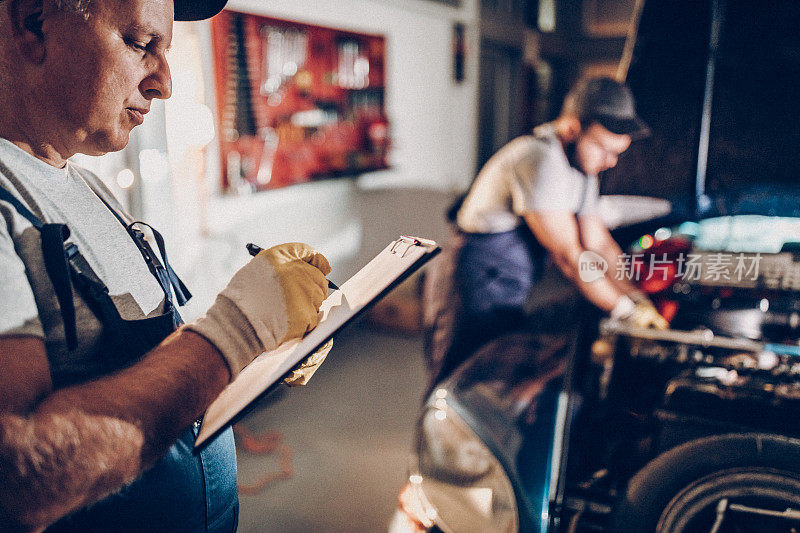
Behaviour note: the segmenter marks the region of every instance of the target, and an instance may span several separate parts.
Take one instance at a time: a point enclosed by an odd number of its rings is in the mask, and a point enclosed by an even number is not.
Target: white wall
[[[457,8],[425,0],[232,0],[227,7],[238,11],[386,36],[386,111],[392,127],[391,169],[364,175],[359,180],[339,179],[306,184],[244,196],[219,195],[219,161],[216,140],[206,148],[205,180],[196,179],[202,168],[190,151],[182,156],[171,153],[173,191],[170,205],[157,207],[171,210],[174,220],[171,259],[196,296],[183,315],[190,320],[207,308],[235,270],[248,259],[243,246],[249,240],[265,247],[279,242],[304,241],[326,254],[334,267],[333,281],[344,281],[400,233],[443,240],[446,236],[443,213],[451,197],[471,183],[476,158],[477,68],[477,0],[463,0],[463,6]],[[462,22],[467,28],[466,80],[459,85],[453,81],[453,23]],[[184,26],[199,36],[205,58],[211,57],[208,25]],[[206,62],[203,66],[205,83],[203,100],[213,109],[212,67]],[[173,73],[193,61],[182,59],[175,43]]]

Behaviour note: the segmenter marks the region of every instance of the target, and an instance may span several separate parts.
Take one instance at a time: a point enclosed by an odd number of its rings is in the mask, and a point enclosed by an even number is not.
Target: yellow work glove
[[[637,326],[645,328],[650,327],[663,330],[668,329],[669,324],[665,318],[659,314],[655,307],[649,302],[639,302],[635,304],[634,312],[625,320]]]
[[[656,329],[668,329],[669,324],[665,318],[661,316],[647,297],[642,298],[635,302],[627,296],[622,296],[610,313],[612,318],[625,322],[637,327],[645,328],[652,327]]]
[[[283,383],[291,387],[306,385],[317,370],[326,358],[333,345],[333,339],[331,339],[291,370],[290,374],[284,378]]]
[[[186,327],[204,337],[218,349],[228,365],[232,379],[257,356],[266,351],[270,351],[289,339],[300,337],[315,327],[319,321],[319,308],[327,294],[327,281],[325,276],[332,270],[326,258],[305,244],[291,243],[280,245],[261,251],[235,274],[205,315]]]

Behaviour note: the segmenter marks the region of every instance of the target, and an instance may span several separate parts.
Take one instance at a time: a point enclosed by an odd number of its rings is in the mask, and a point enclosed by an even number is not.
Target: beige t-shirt
[[[0,186],[15,196],[44,222],[58,222],[67,224],[71,231],[70,241],[76,244],[84,257],[108,287],[111,296],[122,317],[129,320],[162,314],[164,306],[164,294],[126,230],[92,190],[96,191],[115,209],[125,217],[122,208],[97,176],[71,163],[61,169],[54,168],[25,152],[5,139],[0,139]],[[102,330],[101,325],[78,293],[74,293],[79,346],[71,352],[67,348],[59,305],[43,262],[40,233],[7,202],[0,202],[0,335],[32,335],[44,339],[53,377],[57,379],[60,373],[78,374],[97,365],[92,362],[104,357],[96,348]]]
[[[510,142],[493,155],[480,171],[457,215],[457,224],[463,231],[471,233],[498,233],[512,230],[520,224],[522,215],[529,212],[566,211],[583,216],[597,213],[599,190],[597,176],[588,176],[571,166],[551,123],[534,128],[533,134],[519,137]]]

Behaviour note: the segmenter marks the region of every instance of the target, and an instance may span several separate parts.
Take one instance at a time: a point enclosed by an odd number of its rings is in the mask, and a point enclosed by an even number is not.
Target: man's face
[[[154,98],[168,98],[171,94],[171,78],[165,55],[172,38],[173,0],[92,0],[88,21],[79,15],[67,12],[55,14],[44,22],[45,56],[39,96],[47,108],[45,115],[49,129],[55,130],[62,151],[95,155],[120,150],[127,145],[131,130],[142,122]]]
[[[588,175],[596,175],[615,166],[620,155],[629,147],[631,140],[630,135],[622,135],[613,133],[598,123],[591,123],[579,136],[575,145],[575,158],[581,170]]]

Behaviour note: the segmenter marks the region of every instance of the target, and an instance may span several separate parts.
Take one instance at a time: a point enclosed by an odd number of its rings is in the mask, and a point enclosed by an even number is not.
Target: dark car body
[[[754,192],[748,199],[752,214],[696,219],[644,235],[652,240],[644,250],[641,237],[628,251],[642,263],[678,248],[708,264],[722,254],[759,260],[764,270],[737,281],[712,274],[688,281],[677,276],[648,288],[657,306],[674,306],[671,331],[642,330],[600,318],[598,313],[554,276],[548,294],[561,290],[562,298],[538,307],[531,319],[536,326],[486,344],[433,391],[423,408],[415,442],[415,456],[401,506],[423,501],[433,512],[429,525],[447,531],[653,531],[671,501],[705,474],[742,469],[751,473],[745,490],[775,494],[771,497],[717,499],[711,509],[724,499],[735,509],[722,514],[721,531],[788,531],[800,526],[800,305],[800,256],[796,255],[795,230],[800,231],[799,216],[755,215],[755,211],[776,213],[774,196]],[[658,527],[658,531],[710,531],[717,516],[705,507],[685,529]],[[725,236],[724,227],[736,226],[739,240]],[[756,474],[762,470],[773,476],[764,485]],[[680,465],[691,463],[685,475]],[[763,513],[787,513],[777,518]]]

